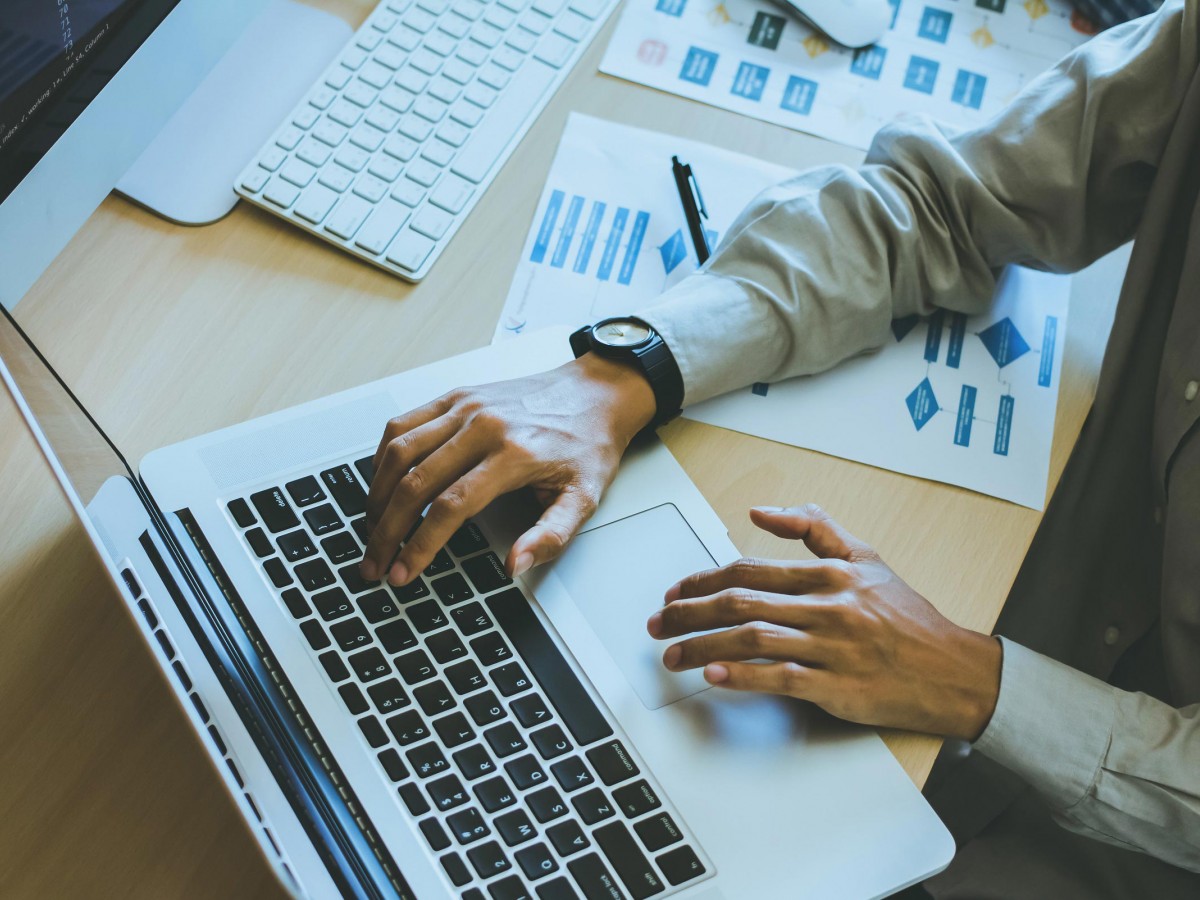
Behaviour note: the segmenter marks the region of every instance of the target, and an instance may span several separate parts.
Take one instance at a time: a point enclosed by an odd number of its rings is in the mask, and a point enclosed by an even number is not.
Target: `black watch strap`
[[[652,326],[632,317],[621,317],[625,321],[633,320],[645,326],[651,335],[642,343],[629,347],[616,347],[598,340],[593,333],[595,329],[613,320],[607,319],[593,325],[583,327],[571,335],[570,342],[576,358],[590,351],[606,358],[628,362],[640,370],[650,384],[656,400],[656,415],[648,427],[654,429],[676,417],[681,411],[684,394],[683,379],[677,363],[669,348]]]

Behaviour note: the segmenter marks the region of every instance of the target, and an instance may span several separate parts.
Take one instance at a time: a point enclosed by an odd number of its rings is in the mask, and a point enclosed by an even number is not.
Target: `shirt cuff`
[[[637,316],[655,328],[670,350],[680,370],[685,388],[684,405],[690,405],[749,384],[776,370],[788,349],[787,329],[781,327],[767,304],[756,301],[739,281],[705,271],[689,276],[664,293],[652,307],[638,312]]]
[[[1087,797],[1109,748],[1116,712],[1115,689],[1101,681],[1002,637],[1003,657],[999,695],[994,713],[984,733],[975,741],[973,748],[1016,773],[1032,786],[1057,810],[1065,811]]]

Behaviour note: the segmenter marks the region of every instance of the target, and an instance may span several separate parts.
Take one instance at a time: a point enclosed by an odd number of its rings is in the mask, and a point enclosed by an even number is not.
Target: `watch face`
[[[599,324],[592,330],[597,341],[605,345],[616,347],[631,347],[644,343],[651,335],[651,329],[644,323],[627,319],[614,319]]]

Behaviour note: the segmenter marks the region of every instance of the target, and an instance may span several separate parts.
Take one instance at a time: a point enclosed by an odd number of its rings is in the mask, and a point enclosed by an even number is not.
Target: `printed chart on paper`
[[[600,67],[605,73],[863,149],[880,127],[900,113],[922,113],[953,126],[968,127],[986,121],[1028,82],[1089,37],[1090,25],[1074,13],[1066,0],[892,0],[892,27],[878,44],[859,50],[847,50],[816,33],[765,0],[628,0]]]

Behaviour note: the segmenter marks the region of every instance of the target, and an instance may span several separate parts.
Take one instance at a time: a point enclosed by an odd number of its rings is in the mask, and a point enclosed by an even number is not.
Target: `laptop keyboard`
[[[366,457],[229,501],[227,511],[350,714],[450,882],[465,900],[645,899],[684,888],[710,871],[663,793],[578,678],[475,523],[465,523],[420,577],[402,589],[364,580],[358,570],[367,539],[364,515],[373,459]]]

